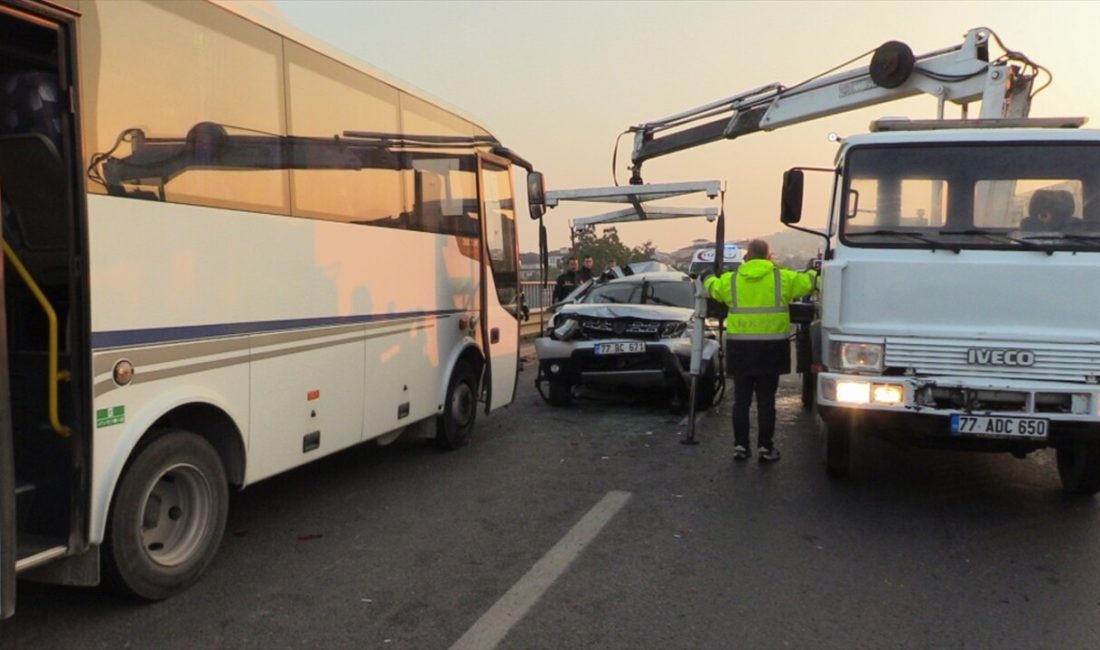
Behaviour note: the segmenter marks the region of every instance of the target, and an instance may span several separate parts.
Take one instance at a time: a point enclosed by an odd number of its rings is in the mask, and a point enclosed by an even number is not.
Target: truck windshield
[[[896,247],[958,250],[973,248],[1036,250],[1100,250],[1100,143],[982,143],[943,145],[882,145],[855,147],[848,153],[844,181],[844,216],[841,220],[840,235],[846,245],[864,247]]]

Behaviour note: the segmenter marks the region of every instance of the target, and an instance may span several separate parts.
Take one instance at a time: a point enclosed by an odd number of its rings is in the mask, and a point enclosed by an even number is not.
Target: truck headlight
[[[836,401],[843,403],[856,404],[869,404],[871,395],[870,384],[866,382],[842,381],[838,381],[836,385]]]
[[[882,372],[884,365],[884,345],[879,343],[864,343],[833,341],[832,346],[833,366],[841,371],[856,372]]]
[[[904,399],[904,386],[895,384],[873,384],[871,393],[872,401],[877,404],[894,405],[902,403]]]
[[[897,384],[874,384],[863,381],[841,380],[835,383],[835,400],[840,403],[855,404],[877,404],[891,406],[901,404],[904,399],[904,386]],[[831,391],[827,391],[825,397],[832,398]]]

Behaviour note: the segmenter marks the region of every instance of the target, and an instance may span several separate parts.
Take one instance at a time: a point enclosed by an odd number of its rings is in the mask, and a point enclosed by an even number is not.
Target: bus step
[[[17,539],[16,572],[18,573],[35,567],[65,556],[67,551],[66,540],[61,538],[57,538],[38,535],[19,533]]]
[[[24,529],[29,517],[33,502],[35,490],[35,485],[31,483],[18,483],[15,491],[16,497],[16,530]]]

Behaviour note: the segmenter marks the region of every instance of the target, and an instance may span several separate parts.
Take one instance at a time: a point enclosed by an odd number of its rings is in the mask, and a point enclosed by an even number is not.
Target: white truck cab
[[[827,239],[816,321],[809,327],[818,369],[817,406],[827,430],[827,472],[833,477],[848,474],[851,436],[873,433],[952,448],[1010,451],[1020,456],[1047,445],[1057,450],[1059,472],[1065,491],[1090,495],[1100,491],[1100,221],[1100,132],[1077,130],[1083,119],[1028,119],[1032,100],[1052,79],[1050,72],[1018,50],[1008,50],[990,29],[974,27],[961,44],[915,56],[906,44],[889,40],[874,50],[869,66],[816,76],[794,85],[772,83],[631,128],[635,140],[631,158],[631,184],[643,184],[642,165],[650,159],[721,140],[728,140],[922,94],[936,98],[938,121],[882,120],[868,134],[844,139],[834,167],[822,170],[835,176],[834,197],[827,233],[800,227],[804,167],[785,174],[782,207],[783,223]],[[943,120],[948,105],[958,107],[961,119]],[[981,103],[975,119],[969,119],[972,104]],[[803,386],[804,404],[812,392]]]
[[[828,473],[835,477],[848,473],[851,436],[870,434],[899,438],[914,444],[973,450],[1007,451],[1020,456],[1047,445],[1057,450],[1058,469],[1065,491],[1086,494],[1100,492],[1100,275],[1100,131],[1052,127],[1078,126],[1083,120],[980,120],[951,122],[875,123],[876,132],[847,139],[838,153],[829,228],[830,248],[823,263],[815,354],[823,370],[818,375],[817,406],[826,428]],[[801,170],[791,170],[784,181],[784,223],[797,223],[801,208]]]

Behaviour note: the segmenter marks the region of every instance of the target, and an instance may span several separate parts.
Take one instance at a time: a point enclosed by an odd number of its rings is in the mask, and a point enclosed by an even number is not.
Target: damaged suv
[[[592,283],[570,297],[571,301],[559,306],[546,327],[545,335],[535,341],[540,370],[535,384],[546,401],[554,406],[567,406],[572,400],[574,387],[590,385],[649,388],[663,388],[674,401],[686,402],[690,392],[691,328],[694,309],[694,287],[689,275],[676,271],[639,272]],[[721,343],[712,335],[703,341],[701,374],[696,396],[696,407],[708,409],[721,394]]]

